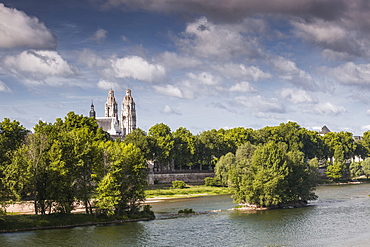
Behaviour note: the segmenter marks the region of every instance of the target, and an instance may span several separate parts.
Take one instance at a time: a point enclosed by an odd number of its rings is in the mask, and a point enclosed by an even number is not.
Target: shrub
[[[196,213],[192,210],[194,209],[190,209],[186,208],[182,210],[180,210],[179,209],[178,214],[193,214]]]
[[[182,189],[186,187],[187,186],[185,182],[184,181],[176,180],[174,181],[172,181],[172,188]]]
[[[218,187],[222,186],[220,181],[216,178],[212,177],[206,177],[204,180],[204,185],[207,186],[214,186]]]

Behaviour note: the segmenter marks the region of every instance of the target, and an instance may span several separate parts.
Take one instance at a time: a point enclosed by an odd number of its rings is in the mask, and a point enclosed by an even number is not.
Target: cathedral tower
[[[114,117],[118,119],[118,109],[116,101],[114,96],[114,92],[111,88],[111,90],[109,90],[107,101],[105,105],[105,117]]]
[[[92,101],[91,105],[91,109],[89,115],[90,118],[96,118],[96,113],[94,109],[94,105]]]
[[[131,90],[127,88],[126,92],[126,96],[124,98],[122,105],[122,114],[121,127],[123,136],[125,136],[129,134],[135,129],[136,129],[136,114],[135,103],[132,96],[131,95]]]

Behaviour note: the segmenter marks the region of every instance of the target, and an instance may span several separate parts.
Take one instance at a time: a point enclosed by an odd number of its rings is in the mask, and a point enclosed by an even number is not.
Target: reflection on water
[[[83,227],[68,229],[36,231],[6,234],[0,234],[0,246],[370,246],[370,200],[368,196],[370,192],[370,183],[362,185],[338,186],[326,186],[318,187],[317,192],[319,200],[312,202],[312,206],[303,208],[262,211],[235,211],[227,210],[235,206],[229,195],[170,200],[153,204],[153,209],[158,217],[156,221],[128,223],[122,225]],[[173,214],[184,208],[190,208],[198,212],[220,211],[176,218],[165,217],[166,215]]]

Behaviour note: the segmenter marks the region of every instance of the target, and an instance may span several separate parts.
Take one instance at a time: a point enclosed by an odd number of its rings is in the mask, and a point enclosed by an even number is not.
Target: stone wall
[[[159,183],[160,184],[167,183],[171,183],[172,181],[179,180],[183,181],[187,183],[192,183],[196,182],[203,183],[205,178],[208,177],[214,177],[214,172],[209,172],[203,171],[205,172],[186,172],[166,173],[150,173],[148,174],[148,178],[149,184]]]

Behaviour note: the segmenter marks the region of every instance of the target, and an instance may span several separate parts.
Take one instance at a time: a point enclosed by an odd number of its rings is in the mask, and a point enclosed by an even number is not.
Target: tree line
[[[96,213],[110,215],[121,215],[128,212],[134,214],[138,212],[141,202],[145,199],[144,189],[147,183],[146,176],[146,166],[144,156],[140,149],[132,144],[111,140],[108,134],[99,127],[94,119],[75,114],[71,112],[63,119],[56,119],[55,123],[47,123],[40,121],[34,128],[33,134],[27,130],[16,121],[11,121],[7,119],[0,123],[0,172],[1,176],[0,191],[0,198],[3,206],[10,202],[22,199],[29,199],[34,201],[35,214],[58,213],[70,213],[76,206],[83,205],[87,214]]]
[[[301,164],[302,169],[311,169],[312,165],[327,167],[327,177],[335,180],[355,177],[363,174],[370,175],[370,160],[366,159],[370,154],[370,131],[365,132],[361,140],[355,141],[352,134],[348,132],[331,132],[321,137],[316,131],[308,130],[293,122],[282,123],[278,126],[266,127],[256,130],[240,127],[229,129],[207,130],[195,135],[182,126],[173,132],[166,124],[160,123],[153,126],[146,132],[138,128],[124,138],[113,141],[108,134],[98,127],[96,120],[69,112],[63,120],[58,118],[54,123],[39,122],[34,128],[32,133],[24,128],[18,121],[5,118],[0,124],[0,198],[3,203],[28,197],[34,201],[35,213],[58,212],[70,213],[78,202],[84,205],[87,213],[92,213],[94,209],[107,214],[118,214],[128,211],[137,211],[145,197],[144,189],[147,184],[146,177],[146,160],[155,160],[161,170],[174,170],[193,169],[208,170],[219,169],[218,163],[227,157],[234,168],[226,172],[232,174],[240,174],[225,180],[220,174],[222,183],[250,190],[245,181],[238,184],[235,179],[242,181],[240,170],[254,177],[260,177],[259,168],[269,163],[269,156],[284,157],[272,162],[276,168],[288,171],[296,170],[295,164]],[[279,179],[270,183],[291,182],[300,179],[287,173]],[[242,158],[237,154],[242,147],[254,151]],[[354,162],[355,155],[366,160],[362,162]],[[243,168],[239,160],[252,165]]]

